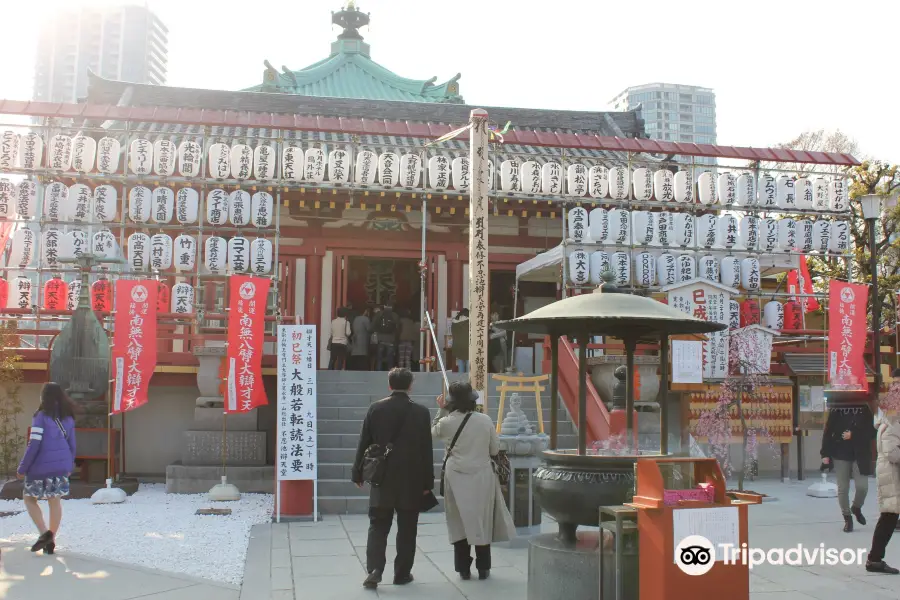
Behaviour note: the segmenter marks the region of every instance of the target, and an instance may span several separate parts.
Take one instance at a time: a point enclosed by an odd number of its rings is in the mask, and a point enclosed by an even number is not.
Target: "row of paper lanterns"
[[[638,168],[570,165],[564,169],[561,163],[511,160],[500,163],[500,191],[536,194],[646,201],[714,204],[795,210],[849,211],[847,186],[844,178],[800,177],[762,173],[758,180],[750,173],[700,173],[695,184],[691,171],[651,170],[645,167]],[[354,159],[348,150],[334,149],[327,154],[321,149],[290,146],[283,149],[281,159],[281,176],[288,181],[321,183],[350,184],[352,162],[355,184],[410,188],[420,187],[423,159],[417,154],[376,153],[370,150],[360,150]],[[139,175],[172,176],[176,170],[184,177],[198,177],[202,160],[202,147],[197,142],[183,141],[178,147],[170,140],[136,139],[129,144],[128,161],[130,172]],[[208,176],[215,179],[272,180],[276,178],[276,151],[275,146],[215,143],[208,147]],[[50,141],[49,169],[91,172],[96,159],[97,172],[111,174],[117,172],[121,145],[115,138],[105,137],[98,142],[82,134],[71,137],[59,134]],[[35,132],[19,136],[14,131],[5,131],[0,139],[0,168],[38,168],[41,164],[43,141]],[[463,192],[469,188],[469,157],[431,156],[426,163],[428,187],[438,190],[453,189]],[[496,187],[494,164],[490,161],[487,175],[490,188]]]
[[[92,190],[85,184],[66,185],[60,182],[53,182],[44,187],[42,216],[48,220],[58,222],[114,222],[117,213],[118,193],[114,186],[106,184],[97,186]],[[167,187],[150,188],[136,185],[128,191],[127,213],[131,221],[137,223],[155,222],[163,224],[172,222],[174,217],[180,225],[197,223],[199,210],[199,192],[192,188],[181,188],[177,192]],[[274,223],[274,200],[270,193],[262,191],[251,194],[244,190],[235,190],[229,193],[219,187],[208,191],[206,197],[206,222],[212,225],[252,226],[258,228],[268,228]],[[15,185],[5,179],[0,179],[0,218],[32,219],[38,216],[38,186],[36,182],[25,180]]]
[[[696,217],[688,213],[678,213],[596,208],[590,211],[580,207],[569,210],[567,217],[568,239],[575,243],[592,243],[604,245],[635,245],[712,248],[742,248],[752,251],[773,252],[777,251],[828,252],[843,253],[849,249],[850,240],[849,224],[844,220],[797,220],[790,218],[761,218],[751,215],[740,218],[731,214],[705,214]]]

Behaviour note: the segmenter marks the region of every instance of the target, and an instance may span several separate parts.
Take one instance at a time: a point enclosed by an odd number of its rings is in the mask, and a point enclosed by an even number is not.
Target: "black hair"
[[[457,318],[465,317],[469,317],[470,314],[468,308],[465,308],[458,312]]]
[[[455,381],[449,385],[449,389],[450,399],[447,406],[448,411],[452,412],[456,411],[464,413],[473,412],[476,408],[476,396],[471,386],[468,382],[460,381]]]
[[[413,374],[409,369],[400,367],[389,370],[388,377],[389,386],[392,391],[402,391],[404,392],[410,390],[413,382]]]
[[[38,410],[47,416],[53,418],[64,419],[68,417],[74,417],[75,411],[75,405],[69,398],[63,389],[58,383],[52,382],[44,383],[41,394],[41,402]]]
[[[336,313],[338,318],[342,318],[347,316],[347,309],[344,307],[339,307]]]

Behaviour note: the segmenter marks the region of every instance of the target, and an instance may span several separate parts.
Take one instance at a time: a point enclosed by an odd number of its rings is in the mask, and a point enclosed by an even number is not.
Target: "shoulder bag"
[[[450,456],[451,452],[468,420],[469,420],[472,415],[471,411],[465,416],[446,450],[441,470],[440,487],[440,495],[444,496],[445,471],[447,462]]]
[[[386,471],[386,462],[393,449],[395,443],[412,410],[408,408],[406,414],[388,443],[383,447],[378,444],[372,444],[366,448],[363,459],[362,472],[364,481],[374,487],[378,487],[383,483]]]
[[[499,480],[501,486],[507,486],[509,483],[511,469],[510,468],[510,462],[506,452],[501,450],[497,455],[491,457],[492,467]]]

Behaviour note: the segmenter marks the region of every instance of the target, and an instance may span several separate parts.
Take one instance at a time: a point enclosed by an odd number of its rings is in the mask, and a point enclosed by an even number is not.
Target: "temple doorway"
[[[347,305],[360,312],[367,307],[380,307],[392,301],[396,310],[408,309],[412,315],[419,315],[421,291],[418,262],[413,259],[350,257],[348,263],[345,296]]]

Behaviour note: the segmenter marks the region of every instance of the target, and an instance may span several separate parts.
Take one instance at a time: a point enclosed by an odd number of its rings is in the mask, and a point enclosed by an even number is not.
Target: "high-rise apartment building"
[[[165,84],[167,69],[167,29],[159,18],[144,6],[123,6],[112,8],[85,8],[57,13],[47,21],[40,34],[36,63],[34,93],[34,100],[58,102],[75,102],[86,96],[88,82],[87,75],[89,69],[105,78],[138,83]]]
[[[678,84],[653,83],[628,88],[616,96],[610,103],[612,109],[618,111],[632,110],[640,107],[646,133],[650,138],[678,142],[691,142],[701,144],[716,144],[716,114],[715,95],[712,89]],[[716,165],[715,159],[698,157],[694,160],[698,164]]]

